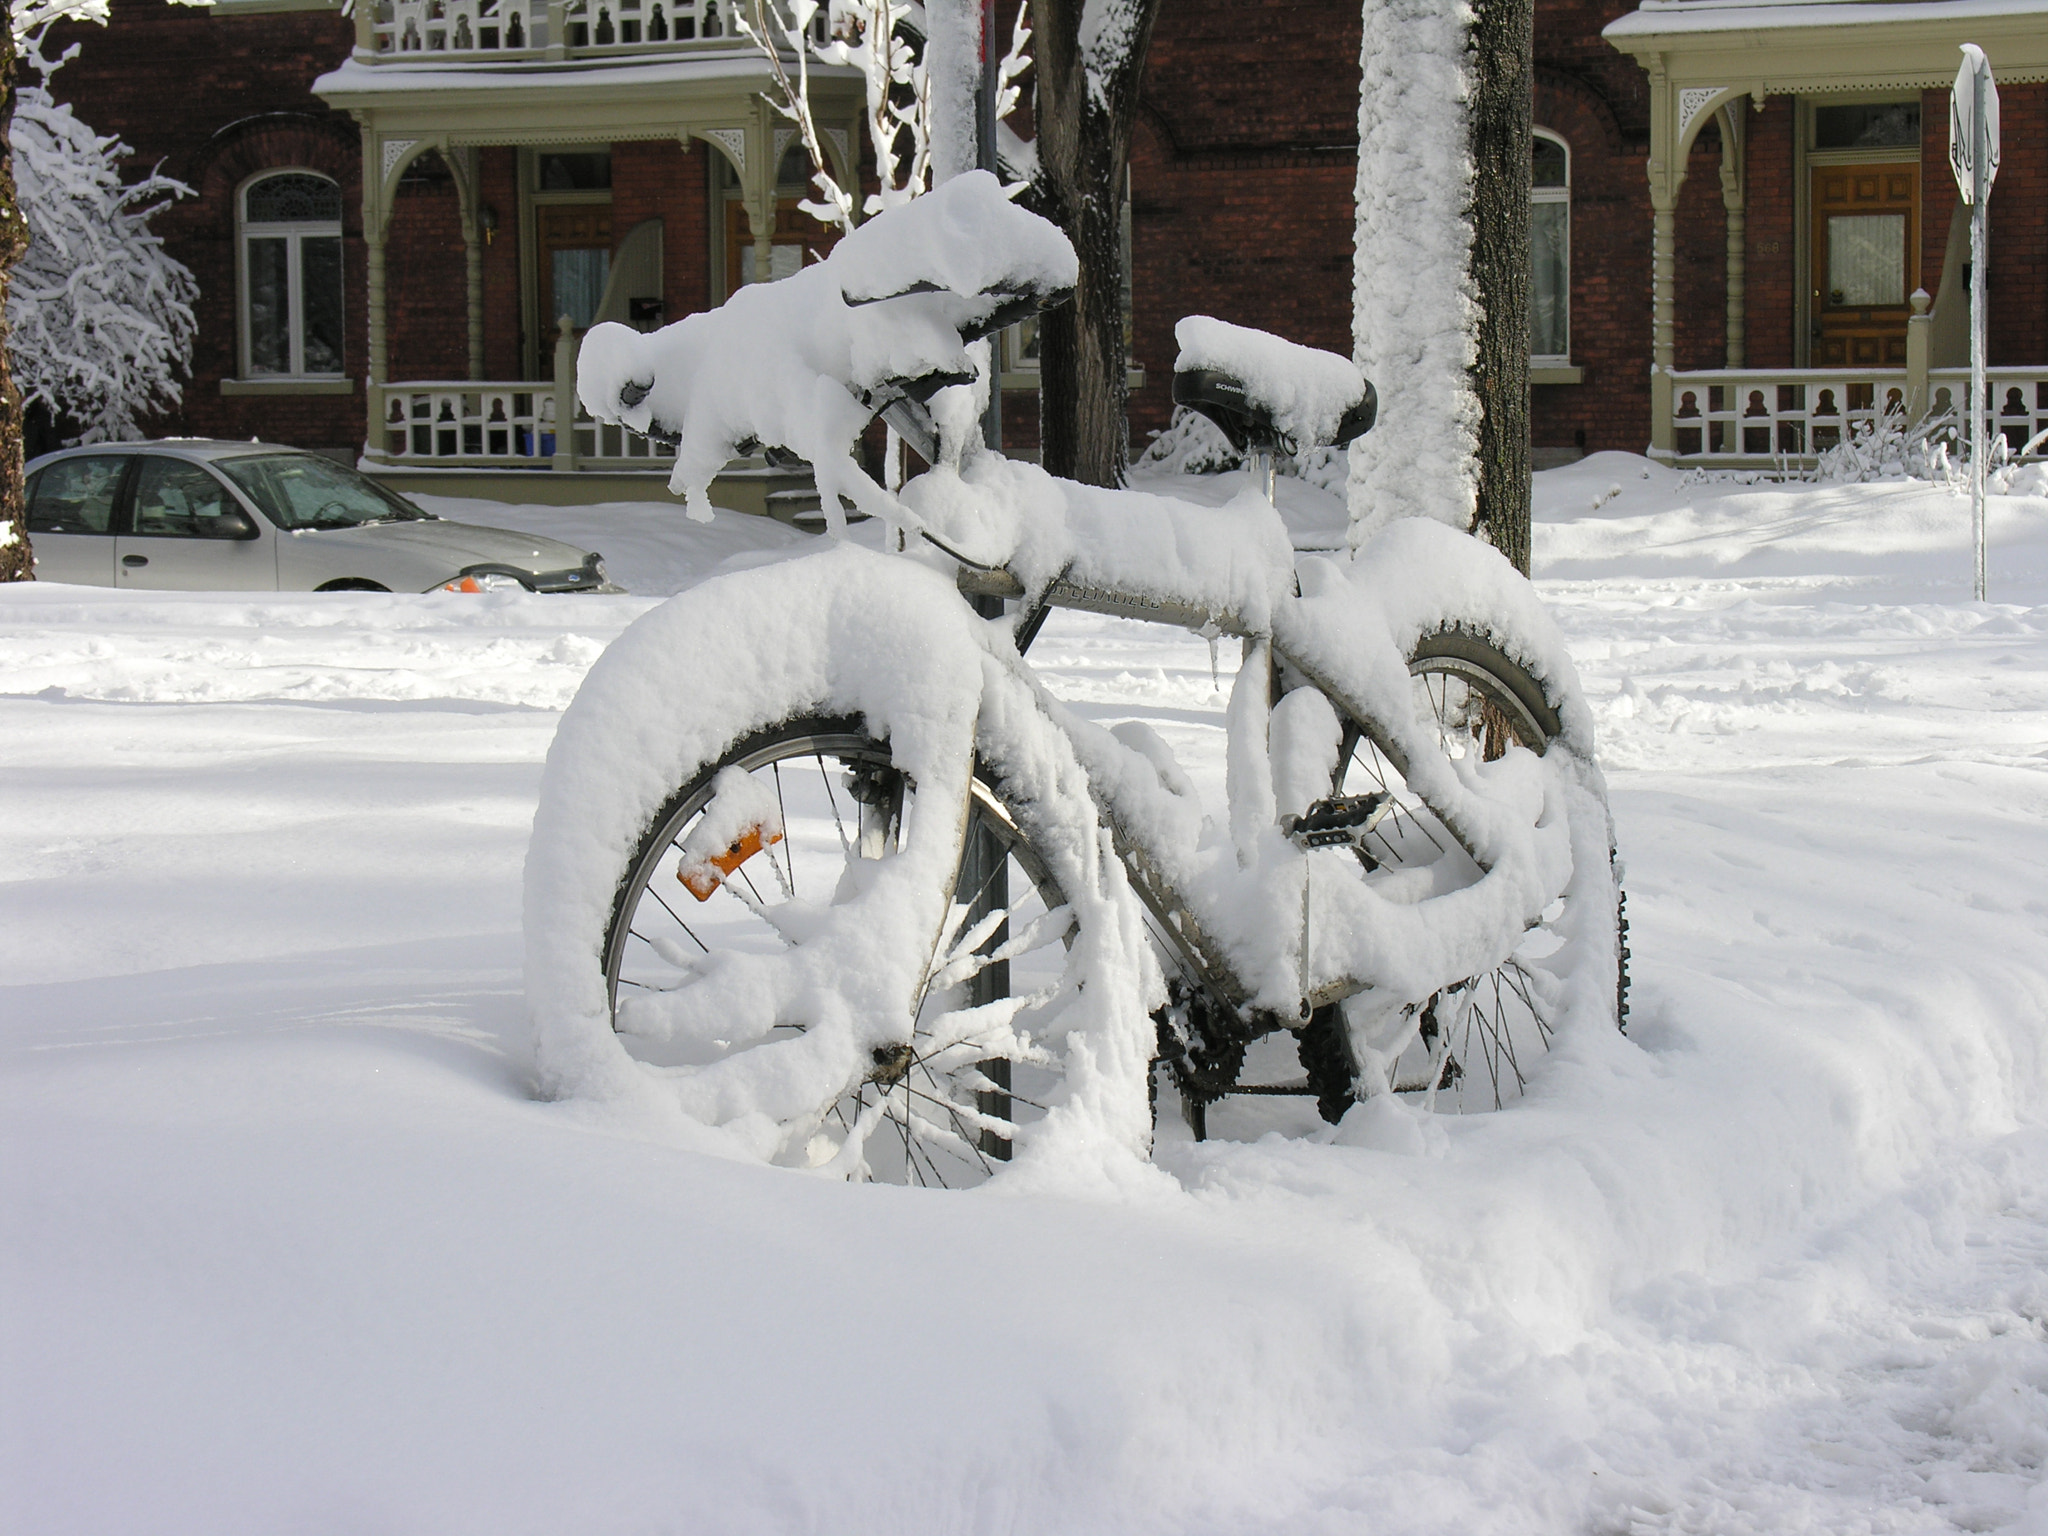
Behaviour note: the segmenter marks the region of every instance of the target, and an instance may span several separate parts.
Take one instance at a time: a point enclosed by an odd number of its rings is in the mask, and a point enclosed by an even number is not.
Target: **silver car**
[[[600,556],[542,537],[437,518],[373,481],[321,455],[263,443],[172,439],[146,443],[90,445],[43,456],[26,465],[28,524],[39,579],[141,590],[612,591]]]

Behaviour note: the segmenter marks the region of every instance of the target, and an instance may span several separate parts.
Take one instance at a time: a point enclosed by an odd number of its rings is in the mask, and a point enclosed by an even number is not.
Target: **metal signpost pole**
[[[1998,97],[1987,58],[1976,44],[1961,45],[1965,57],[1951,94],[1950,159],[1961,193],[1971,207],[1970,352],[1969,403],[1972,519],[1975,601],[1987,599],[1987,541],[1984,491],[1989,432],[1986,418],[1991,404],[1986,397],[1988,199],[1999,161]]]
[[[1986,600],[1985,457],[1987,452],[1985,359],[1986,333],[1986,210],[1984,175],[1986,144],[1982,83],[1986,72],[1980,63],[1971,116],[1971,371],[1969,397],[1971,402],[1972,518],[1974,561],[1974,599],[1980,602]]]
[[[996,49],[996,0],[979,0],[980,46],[976,120],[977,124],[978,167],[1000,177],[997,119],[1002,55]],[[988,448],[999,451],[1002,446],[1002,339],[999,333],[988,338],[990,353],[990,395],[983,419],[984,442]]]

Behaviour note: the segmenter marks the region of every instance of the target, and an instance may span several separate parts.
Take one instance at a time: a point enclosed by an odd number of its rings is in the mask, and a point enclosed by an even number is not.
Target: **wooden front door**
[[[540,377],[552,377],[554,350],[560,316],[568,314],[578,339],[593,321],[608,281],[612,243],[610,203],[539,204],[534,210],[536,225],[539,344],[536,350]]]
[[[1904,368],[1906,360],[1906,329],[1919,254],[1919,164],[1820,166],[1812,170],[1812,366],[1823,367]]]

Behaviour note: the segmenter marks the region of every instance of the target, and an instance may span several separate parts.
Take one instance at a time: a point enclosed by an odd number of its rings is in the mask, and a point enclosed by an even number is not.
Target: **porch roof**
[[[593,115],[624,130],[693,120],[705,115],[730,116],[773,82],[767,61],[749,45],[654,60],[635,58],[602,61],[486,63],[368,61],[353,57],[315,80],[312,91],[334,107],[390,121],[395,111],[414,123],[448,127],[519,126],[543,131],[567,118],[587,124]],[[861,74],[852,67],[812,64],[810,79],[841,112],[856,106],[861,88]]]
[[[1957,46],[1966,40],[1983,46],[2000,80],[2033,81],[2048,79],[2048,0],[1748,0],[1648,0],[1602,29],[1609,43],[1650,66],[1660,63],[1675,83],[1743,83],[1759,101],[1766,94],[1937,86],[1951,82],[1959,63]]]

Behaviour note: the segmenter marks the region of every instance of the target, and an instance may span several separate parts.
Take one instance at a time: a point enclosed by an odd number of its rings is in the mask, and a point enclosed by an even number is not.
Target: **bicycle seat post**
[[[1253,483],[1270,505],[1277,507],[1276,496],[1276,464],[1274,450],[1269,446],[1255,445],[1249,455],[1249,466]]]

